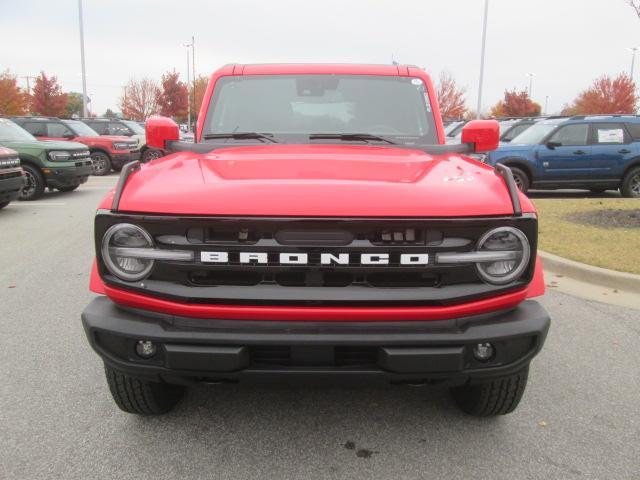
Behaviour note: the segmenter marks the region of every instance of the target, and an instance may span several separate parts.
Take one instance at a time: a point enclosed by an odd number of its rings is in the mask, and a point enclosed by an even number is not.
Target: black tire
[[[526,194],[530,187],[530,180],[526,172],[516,167],[509,167],[511,170],[515,180],[516,184],[521,191]]]
[[[27,182],[20,193],[19,200],[28,201],[39,199],[43,194],[46,186],[46,182],[44,177],[38,168],[28,164],[22,164],[22,168],[24,171],[26,176]]]
[[[145,163],[157,158],[161,158],[164,154],[165,153],[160,150],[148,148],[142,153],[141,158],[141,163]]]
[[[185,387],[181,386],[143,380],[128,376],[116,371],[105,365],[105,372],[108,384],[112,397],[119,408],[128,413],[143,415],[157,415],[167,413],[177,404],[184,394]]]
[[[62,192],[70,192],[75,190],[80,186],[79,184],[77,185],[68,186],[62,187],[58,187],[58,190]]]
[[[640,167],[635,167],[628,171],[624,177],[622,183],[620,190],[623,197],[632,198],[640,198]]]
[[[515,410],[523,396],[528,378],[528,366],[525,369],[513,375],[484,383],[451,388],[451,393],[459,408],[467,414],[480,417],[488,417],[508,414]]]
[[[102,176],[106,175],[110,172],[112,167],[110,158],[106,153],[99,151],[91,152],[91,158],[93,165],[93,175],[98,176]]]
[[[0,202],[0,209],[1,209],[7,206],[10,202],[8,201],[4,202]]]

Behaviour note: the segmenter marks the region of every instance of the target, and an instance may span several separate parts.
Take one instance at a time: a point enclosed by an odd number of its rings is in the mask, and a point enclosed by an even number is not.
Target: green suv
[[[40,197],[46,188],[59,190],[64,192],[73,191],[81,184],[86,182],[93,169],[89,151],[85,145],[76,142],[60,141],[39,141],[24,129],[8,119],[0,118],[0,145],[10,148],[18,152],[22,168],[25,173],[26,183],[20,195],[20,200],[34,200]]]

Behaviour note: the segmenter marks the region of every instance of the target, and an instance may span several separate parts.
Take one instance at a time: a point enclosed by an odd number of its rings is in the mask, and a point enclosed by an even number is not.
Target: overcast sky
[[[436,78],[443,69],[450,72],[467,90],[467,105],[476,108],[484,0],[219,0],[84,0],[85,38],[88,92],[92,100],[92,110],[101,115],[108,107],[116,110],[123,86],[130,77],[159,76],[174,67],[186,78],[186,49],[181,45],[196,36],[196,73],[207,75],[225,63],[328,62],[390,63],[392,54],[397,61],[422,66]],[[640,46],[640,20],[624,0],[490,0],[483,107],[487,108],[496,102],[507,88],[526,88],[530,71],[534,73],[533,98],[544,106],[545,96],[549,96],[549,112],[557,111],[602,73],[613,74],[630,70],[631,54],[627,47]],[[81,91],[80,59],[77,0],[0,0],[0,68],[21,76],[37,74],[41,70],[57,76],[65,91]],[[640,54],[635,77],[640,76]]]

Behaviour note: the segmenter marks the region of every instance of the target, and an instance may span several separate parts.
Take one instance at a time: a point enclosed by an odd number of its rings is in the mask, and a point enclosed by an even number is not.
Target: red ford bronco
[[[104,361],[108,385],[117,405],[128,413],[157,414],[169,411],[180,399],[187,385],[261,379],[298,381],[328,377],[352,382],[378,380],[400,384],[442,384],[448,386],[456,403],[467,413],[483,417],[513,412],[524,394],[529,364],[543,345],[551,321],[542,306],[531,298],[544,294],[543,272],[537,256],[537,217],[532,203],[518,190],[509,169],[498,164],[495,169],[464,155],[496,149],[499,125],[494,121],[473,121],[464,126],[461,145],[446,145],[434,87],[425,72],[413,66],[333,65],[227,65],[212,75],[200,110],[195,143],[179,142],[179,127],[170,119],[155,117],[146,122],[147,143],[170,154],[146,164],[126,164],[116,188],[101,202],[95,220],[96,257],[89,287],[99,295],[85,309],[81,318],[90,344]]]

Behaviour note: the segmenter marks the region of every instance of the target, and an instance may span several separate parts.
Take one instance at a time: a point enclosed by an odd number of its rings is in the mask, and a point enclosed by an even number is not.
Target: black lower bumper
[[[13,169],[10,171],[0,171],[0,203],[9,202],[15,200],[19,197],[21,191],[25,184],[25,178],[21,169]]]
[[[525,301],[513,310],[443,321],[413,322],[297,322],[194,319],[119,308],[105,296],[93,300],[82,313],[83,326],[91,345],[108,365],[128,375],[150,379],[162,379],[170,383],[209,382],[245,379],[294,379],[329,376],[354,380],[381,380],[413,383],[444,381],[459,383],[508,375],[525,367],[542,347],[550,324],[549,316],[536,301]],[[495,350],[493,357],[483,363],[474,357],[473,346],[490,341]],[[153,341],[158,351],[151,359],[143,359],[135,352],[138,340]]]
[[[118,169],[122,168],[122,166],[126,164],[140,159],[140,150],[135,150],[137,151],[132,151],[128,153],[122,153],[112,154],[112,166]]]
[[[86,182],[93,171],[91,160],[78,162],[78,165],[72,167],[54,168],[47,168],[43,169],[46,176],[47,187],[52,188],[69,187],[81,184]]]

